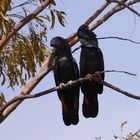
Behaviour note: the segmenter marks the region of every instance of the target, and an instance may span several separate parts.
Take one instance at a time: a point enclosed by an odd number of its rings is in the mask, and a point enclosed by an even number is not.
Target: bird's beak
[[[54,48],[52,49],[52,53],[56,54],[57,50],[58,49]]]

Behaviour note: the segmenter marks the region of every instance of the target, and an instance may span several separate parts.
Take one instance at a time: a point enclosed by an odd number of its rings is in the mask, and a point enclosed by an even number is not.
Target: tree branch
[[[46,0],[41,4],[42,5],[38,7],[34,12],[23,19],[16,25],[15,26],[12,30],[13,31],[11,31],[6,35],[4,35],[0,41],[0,53],[1,51],[9,41],[11,37],[17,33],[20,29],[30,21],[33,19],[41,12],[50,4],[52,0]]]
[[[107,71],[96,72],[95,74],[89,76],[89,73],[86,77],[77,79],[78,80],[71,81],[69,84],[69,82],[63,85],[63,87],[59,86],[57,86],[47,90],[34,94],[28,95],[22,94],[13,98],[13,99],[7,102],[0,110],[0,114],[2,114],[6,108],[10,106],[12,104],[18,101],[24,100],[25,99],[36,98],[42,96],[43,96],[52,92],[59,90],[63,90],[68,88],[82,83],[83,82],[88,81],[92,79],[102,84],[108,86],[106,87],[112,88],[112,89],[122,93],[122,91],[124,92],[124,91],[110,84],[104,81],[99,78],[100,77],[99,75],[103,73],[113,72],[118,73],[122,73],[134,76],[135,76],[137,75],[126,71],[108,70],[105,70]],[[138,99],[140,99],[139,95],[137,98],[136,97],[136,96],[132,94],[131,95],[129,92],[129,97],[136,99],[135,98]],[[126,90],[125,93],[126,97],[127,95],[126,94],[128,94],[128,92],[126,93]]]
[[[127,41],[137,44],[140,44],[140,42],[137,42],[130,39],[119,37],[101,37],[96,39],[115,39]]]
[[[110,37],[99,37],[97,38],[98,40],[102,39],[100,40],[104,39],[102,40],[107,39],[116,39],[126,41],[128,41],[132,43],[140,45],[140,42],[134,41],[130,39],[119,37],[114,37],[116,36],[112,37],[114,36]],[[2,50],[1,53],[6,54],[14,54],[12,53],[17,54],[15,53],[19,54],[20,52],[19,51],[11,50]],[[76,48],[71,52],[73,53],[80,49],[80,47],[78,47]]]
[[[118,5],[111,9],[111,10],[98,20],[97,20],[95,24],[93,24],[90,28],[91,31],[95,29],[105,22],[106,21],[113,15],[118,12],[124,9],[125,7],[126,9],[126,7],[122,5],[121,7],[119,3]],[[70,43],[71,46],[75,45],[78,41],[78,39],[76,36]],[[136,3],[140,2],[140,1],[134,0],[129,2],[125,5],[130,6]],[[123,3],[123,0],[122,1]]]
[[[90,30],[94,30],[95,29],[102,24],[107,20],[113,15],[118,12],[126,8],[125,6],[120,6],[119,4],[113,8],[106,14],[100,19],[92,26],[91,26]],[[125,5],[130,6],[139,2],[140,2],[140,1],[134,0],[129,2]]]
[[[140,129],[134,133],[131,133],[126,140],[129,140],[134,139],[135,136],[137,136],[139,139],[140,137],[139,132],[140,134]],[[138,140],[137,138],[136,140]],[[139,136],[139,137],[138,137],[138,136]]]
[[[134,95],[131,93],[121,89],[109,83],[98,78],[99,79],[94,80],[114,90],[118,92],[123,94],[124,95],[134,99],[140,100],[140,96]]]
[[[85,21],[84,25],[88,25],[98,17],[110,4],[112,2],[108,2],[108,1],[104,3],[101,7],[102,8],[100,8],[91,16],[86,20],[88,21]],[[77,36],[75,32],[74,34],[73,34],[66,39],[70,42]]]
[[[31,3],[32,1],[33,0],[28,0],[18,5],[11,8],[12,9],[18,8],[22,6],[24,6]]]
[[[112,2],[117,3],[121,5],[122,5],[127,8],[132,12],[138,16],[140,17],[140,13],[139,13],[135,10],[127,5],[123,2],[116,0],[107,0],[108,2]]]
[[[96,39],[99,39],[97,40],[104,39],[116,39],[126,41],[128,41],[132,43],[140,45],[140,42],[137,42],[130,39],[119,37],[100,37]],[[80,46],[76,48],[71,52],[74,53],[81,48]]]
[[[107,73],[122,73],[127,74],[132,76],[136,76],[136,74],[125,71],[115,70],[108,70],[104,71],[96,72],[97,74],[100,73],[98,74]]]

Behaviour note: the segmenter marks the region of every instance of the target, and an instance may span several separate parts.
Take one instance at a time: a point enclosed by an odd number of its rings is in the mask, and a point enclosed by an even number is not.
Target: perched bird
[[[54,72],[55,82],[57,86],[62,85],[62,83],[66,83],[72,80],[75,80],[79,78],[79,72],[77,64],[72,56],[70,47],[66,39],[65,39],[61,37],[56,37],[51,40],[50,44],[54,49],[54,56],[55,54],[54,63]],[[62,105],[62,110],[63,120],[66,126],[67,125],[72,125],[70,124],[76,125],[79,121],[79,113],[78,115],[79,109],[79,94],[80,86],[78,85],[74,85],[76,86],[72,86],[66,89],[62,89],[58,91],[57,92]]]
[[[81,26],[80,26],[77,32],[77,34],[81,44],[80,65],[80,77],[84,77],[88,74],[93,74],[98,71],[104,71],[104,64],[103,55],[99,47],[98,46],[98,42],[96,36],[93,32],[88,29],[88,26],[83,25]],[[84,95],[83,103],[82,108],[83,114],[85,118],[93,117],[93,118],[97,116],[98,114],[99,107],[98,106],[98,94],[101,94],[103,91],[103,85],[100,84],[94,81],[86,81],[88,82],[83,82],[81,85],[81,90]],[[103,74],[102,72],[101,77],[104,81],[104,73]]]

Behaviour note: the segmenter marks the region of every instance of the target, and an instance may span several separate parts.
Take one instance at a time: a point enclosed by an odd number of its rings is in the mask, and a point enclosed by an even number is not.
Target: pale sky
[[[62,117],[61,105],[56,93],[57,92],[35,99],[27,100],[20,105],[0,126],[0,140],[93,140],[97,137],[102,137],[102,140],[114,140],[113,135],[120,135],[120,124],[125,121],[129,122],[124,126],[124,135],[137,131],[140,127],[140,121],[139,123],[140,113],[139,107],[140,105],[140,101],[129,98],[111,89],[104,87],[104,91],[102,95],[99,95],[99,108],[100,106],[99,115],[95,118],[87,119],[82,116],[82,112],[81,108],[83,97],[82,93],[80,93],[80,108],[79,112],[80,120],[77,126],[65,126],[63,122]],[[118,73],[106,73],[105,81],[109,82],[123,89],[133,93],[133,94],[140,95],[140,62],[139,64],[140,56],[139,54],[140,50],[140,46],[129,42],[117,40],[111,40],[99,40],[99,45],[102,51],[104,56],[105,66],[105,70],[122,70],[137,74],[137,76],[135,77],[129,75]],[[105,0],[95,0],[89,1],[77,0],[72,2],[68,0],[62,1],[57,0],[58,7],[67,12],[66,19],[67,23],[65,28],[57,24],[53,30],[49,31],[48,36],[48,40],[47,45],[49,45],[49,42],[53,37],[58,36],[67,37],[76,31],[83,22],[90,16],[103,4]],[[97,37],[114,36],[122,37],[131,39],[135,41],[140,41],[139,35],[140,31],[140,19],[128,10],[127,9],[122,12],[120,12],[113,16],[106,22],[95,30]],[[50,88],[55,86],[54,81],[53,73],[52,72],[44,78],[38,85],[33,92],[34,93],[42,91]],[[5,92],[7,98],[11,98],[13,96],[18,94],[22,88],[17,88],[15,91],[1,87],[1,90]],[[79,64],[79,52],[75,52],[73,56],[74,56]],[[138,9],[139,4],[133,7]],[[74,48],[79,46],[79,44],[75,44]]]

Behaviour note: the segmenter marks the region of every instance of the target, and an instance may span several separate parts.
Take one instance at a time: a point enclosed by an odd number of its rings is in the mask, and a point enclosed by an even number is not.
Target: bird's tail
[[[71,121],[73,125],[76,125],[79,121],[79,95],[76,97],[75,98],[73,108],[71,111]]]
[[[67,125],[68,126],[72,124],[75,125],[79,122],[79,116],[78,112],[79,108],[79,103],[75,103],[74,106],[70,106],[66,105],[63,101],[62,106],[62,110],[63,120],[66,126]]]
[[[97,116],[98,114],[99,107],[98,106],[98,95],[95,96],[91,98],[90,96],[90,98],[85,95],[84,94],[83,105],[82,106],[83,116],[87,118],[92,117],[93,118]]]
[[[70,112],[67,112],[63,110],[62,112],[63,118],[63,120],[66,126],[72,125],[71,124],[71,117]]]

